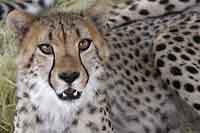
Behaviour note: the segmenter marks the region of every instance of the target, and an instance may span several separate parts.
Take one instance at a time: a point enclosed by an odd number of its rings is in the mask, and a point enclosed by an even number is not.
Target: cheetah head
[[[98,75],[103,62],[107,59],[108,53],[103,39],[91,21],[88,19],[77,14],[57,13],[51,14],[45,17],[37,18],[21,12],[15,11],[10,13],[7,20],[7,24],[16,32],[17,37],[19,40],[19,54],[17,62],[17,69],[25,74],[29,80],[35,79],[35,81],[42,80],[48,83],[55,92],[59,99],[64,100],[75,100],[81,98],[82,92],[86,89],[89,82],[93,78],[95,74]]]

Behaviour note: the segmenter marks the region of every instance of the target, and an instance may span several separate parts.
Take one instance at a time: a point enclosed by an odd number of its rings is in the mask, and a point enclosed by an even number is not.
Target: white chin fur
[[[68,101],[66,101],[60,100],[54,90],[49,86],[48,82],[42,81],[41,79],[37,81],[37,85],[34,88],[30,93],[30,97],[31,103],[35,105],[38,109],[39,116],[47,122],[42,125],[42,130],[44,130],[51,131],[55,129],[59,129],[59,132],[63,131],[68,127],[70,122],[71,122],[76,111],[80,108],[84,106],[90,101],[90,102],[94,101],[95,90],[97,86],[96,81],[89,81],[80,98],[76,100]],[[77,95],[76,91],[73,95]],[[63,94],[64,96],[67,94]]]
[[[60,100],[55,91],[49,84],[48,81],[43,79],[39,77],[35,77],[35,78],[23,75],[23,77],[28,77],[23,80],[23,81],[18,78],[18,82],[17,83],[19,88],[17,91],[17,95],[20,96],[26,89],[30,96],[30,104],[34,105],[37,109],[37,113],[41,118],[44,122],[41,126],[37,127],[35,132],[45,131],[46,132],[62,132],[67,128],[68,128],[75,114],[81,107],[85,106],[89,102],[95,102],[95,94],[98,87],[99,85],[97,80],[96,82],[96,76],[100,75],[102,71],[98,71],[101,69],[95,72],[96,73],[92,75],[91,74],[87,85],[83,90],[80,98],[75,100],[70,101],[66,101]],[[30,86],[35,83],[36,83],[34,87],[30,91]],[[18,72],[18,77],[20,77],[22,73]],[[77,95],[77,92],[75,92],[74,95]],[[57,130],[59,131],[55,131],[55,129]]]

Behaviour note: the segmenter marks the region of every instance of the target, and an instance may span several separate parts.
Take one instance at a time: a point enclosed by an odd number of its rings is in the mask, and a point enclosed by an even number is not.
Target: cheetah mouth
[[[63,93],[58,94],[58,97],[62,100],[75,100],[80,98],[82,94],[82,92],[80,92],[74,89],[70,88],[67,89],[62,92]]]

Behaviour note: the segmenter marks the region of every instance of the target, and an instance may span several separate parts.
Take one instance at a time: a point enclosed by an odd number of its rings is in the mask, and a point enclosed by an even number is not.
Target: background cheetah
[[[91,88],[86,88],[82,92],[76,88],[67,89],[64,93],[57,93],[60,100],[67,100],[71,99],[75,100],[74,104],[79,103],[73,111],[76,115],[71,120],[67,116],[68,120],[64,125],[66,129],[62,129],[63,123],[54,126],[58,126],[64,132],[78,132],[83,130],[87,132],[113,132],[113,129],[120,133],[125,132],[129,133],[133,132],[146,133],[151,132],[155,133],[160,132],[170,132],[176,122],[174,117],[179,109],[176,104],[177,101],[183,101],[197,116],[199,110],[198,87],[198,52],[199,34],[198,30],[199,14],[197,5],[196,9],[186,9],[183,13],[166,15],[155,18],[147,18],[142,20],[130,21],[135,19],[131,18],[124,23],[114,26],[109,23],[110,21],[100,25],[96,25],[102,36],[95,36],[101,40],[101,46],[104,40],[108,48],[110,56],[108,61],[102,64],[102,56],[104,60],[106,55],[104,46],[99,47],[95,37],[84,40],[86,48],[90,60],[86,60],[85,56],[81,55],[80,59],[88,74],[82,79],[87,79],[87,75],[91,81],[95,81]],[[50,81],[47,76],[50,70],[56,70],[56,61],[62,61],[62,58],[57,58],[56,49],[52,48],[52,44],[44,43],[47,45],[39,45],[38,49],[48,55],[55,55],[49,59],[43,62],[37,51],[31,54],[32,58],[28,59],[28,64],[23,59],[24,53],[18,58],[23,61],[20,65],[18,69],[19,74],[18,81],[19,91],[18,114],[16,118],[16,132],[22,130],[30,133],[36,126],[37,132],[44,132],[40,125],[45,125],[49,126],[52,124],[50,119],[43,119],[38,115],[43,107],[43,102],[38,109],[31,104],[38,101],[30,102],[24,99],[34,99],[35,93],[44,98],[42,101],[49,100],[49,96],[54,97],[52,102],[58,102],[54,94],[44,94],[42,90],[48,88],[50,92],[51,88],[60,89],[55,87],[56,81]],[[84,32],[78,32],[67,36],[64,31],[76,31],[73,29],[64,29],[74,21],[75,26],[79,24],[79,17],[70,17],[70,14],[58,14],[47,17],[42,17],[41,20],[34,22],[40,26],[49,25],[60,31],[63,29],[63,38],[75,38],[71,35],[77,35]],[[13,22],[24,22],[29,17],[18,14],[13,14],[8,22],[16,28]],[[20,43],[25,44],[28,37],[32,38],[31,34],[35,31],[33,29],[24,33]],[[73,74],[69,80],[75,83],[79,74]],[[84,100],[84,105],[82,102],[85,95],[91,93],[91,99]],[[31,95],[32,90],[24,93],[24,90],[37,88],[38,87],[37,91]],[[94,47],[87,45],[88,41],[96,46],[98,52],[94,52]],[[21,33],[25,27],[17,27],[18,33]],[[59,77],[68,83],[69,79],[65,79],[66,75]],[[32,79],[35,79],[38,83],[33,85]],[[46,62],[50,68],[43,67]],[[37,68],[38,60],[41,66]],[[29,121],[31,116],[35,121]],[[93,23],[104,22],[98,20]],[[97,75],[90,77],[97,71]],[[103,24],[106,29],[101,29]],[[96,94],[94,88],[98,89]],[[91,68],[90,64],[95,64]],[[99,73],[104,74],[99,77]],[[91,120],[93,117],[97,121]],[[193,130],[198,132],[198,128]],[[61,86],[64,84],[59,81]],[[49,80],[49,84],[44,83],[48,81]],[[95,102],[90,102],[96,99]],[[68,63],[63,66],[66,67]],[[83,70],[77,69],[81,72]],[[176,132],[182,132],[177,130]]]

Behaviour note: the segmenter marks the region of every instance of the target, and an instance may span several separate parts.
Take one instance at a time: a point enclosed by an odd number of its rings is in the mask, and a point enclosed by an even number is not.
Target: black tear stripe
[[[81,59],[80,52],[79,50],[79,57],[81,64],[83,67],[83,68],[85,71],[88,78],[87,79],[87,83],[86,81],[87,85],[90,77],[89,73],[86,68]]]
[[[55,89],[52,84],[51,82],[51,78],[53,70],[55,66],[55,54],[54,50],[52,50],[53,56],[53,63],[51,68],[49,72],[48,78],[48,82],[52,89],[53,87],[54,90],[55,92]]]

